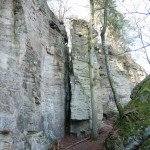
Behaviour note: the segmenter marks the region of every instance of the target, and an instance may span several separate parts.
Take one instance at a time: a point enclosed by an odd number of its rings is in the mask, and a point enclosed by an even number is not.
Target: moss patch
[[[149,139],[143,143],[141,147],[142,150],[146,150],[150,149],[150,139]]]
[[[124,150],[125,149],[121,139],[118,137],[119,138],[114,138],[113,134],[111,133],[113,132],[111,132],[106,139],[104,144],[107,150]]]
[[[150,76],[148,76],[148,77],[135,87],[133,91],[131,96],[131,100],[123,109],[123,115],[120,121],[119,117],[115,122],[114,120],[114,130],[119,132],[118,133],[119,137],[121,137],[121,140],[126,147],[130,142],[134,140],[135,139],[133,138],[144,137],[146,133],[145,129],[149,127],[150,125],[150,110],[149,112],[150,106]],[[115,133],[112,133],[114,132],[110,133],[105,142],[106,147],[111,144],[113,148],[115,143],[116,145],[117,143],[118,137],[114,142],[112,135]],[[150,140],[146,140],[143,144],[142,149],[144,149],[144,147],[150,147]]]

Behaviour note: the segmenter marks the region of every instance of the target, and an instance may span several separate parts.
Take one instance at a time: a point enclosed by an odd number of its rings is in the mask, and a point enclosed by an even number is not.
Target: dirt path
[[[103,147],[103,143],[108,134],[112,128],[113,127],[109,124],[108,126],[108,124],[106,125],[99,130],[99,140],[97,141],[93,141],[89,139],[87,139],[84,141],[80,140],[76,138],[74,138],[68,135],[64,138],[64,140],[55,146],[56,147],[49,150],[106,150],[104,146]],[[79,143],[80,142],[82,143]]]
[[[105,150],[105,149],[102,143],[104,142],[102,141],[104,140],[100,139],[97,141],[87,140],[71,147],[66,150]],[[64,148],[63,148],[64,150],[69,146],[79,141],[81,140],[77,140],[76,142],[74,141],[76,140],[71,137],[66,137],[62,143],[64,144]]]

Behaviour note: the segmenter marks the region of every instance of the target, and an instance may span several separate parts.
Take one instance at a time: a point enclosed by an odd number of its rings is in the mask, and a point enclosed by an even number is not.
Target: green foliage
[[[130,26],[128,19],[127,21],[124,16],[116,9],[116,1],[114,0],[109,0],[108,10],[107,25],[108,28],[110,32],[110,34],[108,38],[114,39],[118,47],[118,50],[127,49],[128,49],[129,45],[133,42],[134,37],[130,35],[129,34],[129,30],[130,32],[134,29]],[[103,24],[104,21],[101,18],[105,18],[103,17],[104,13],[104,10],[101,8],[104,8],[104,4],[105,0],[101,0],[100,2],[96,2],[96,5],[100,14],[99,16],[100,16],[100,24]]]
[[[91,136],[91,140],[95,141],[99,140],[99,138],[98,134],[94,134]]]
[[[120,113],[121,116],[123,116],[123,112],[124,110],[121,104],[118,102],[119,103],[118,106]]]
[[[141,148],[142,150],[146,150],[150,149],[150,139],[147,140],[143,143]]]
[[[104,143],[105,146],[107,150],[124,150],[124,147],[122,142],[120,138],[112,138],[113,136],[111,132],[106,139]]]
[[[121,30],[123,30],[123,28],[125,25],[125,21],[123,15],[113,8],[114,9],[109,9],[108,22],[109,29],[111,30],[111,34],[117,38],[118,40],[122,35],[121,34]]]
[[[115,40],[119,40],[121,46],[123,46],[124,42],[127,45],[131,43],[132,42],[132,38],[129,37],[128,31],[132,29],[130,25],[129,26],[129,21],[128,21],[124,18],[123,14],[120,13],[116,8],[116,6],[115,1],[113,1],[111,0],[109,5],[108,14],[108,27],[110,31],[111,36],[113,36]]]

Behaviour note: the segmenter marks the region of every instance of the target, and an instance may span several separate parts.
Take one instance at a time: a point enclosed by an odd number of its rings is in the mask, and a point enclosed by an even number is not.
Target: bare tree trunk
[[[94,93],[94,82],[93,80],[94,76],[93,67],[94,69],[93,64],[93,56],[94,48],[92,40],[93,42],[93,36],[94,20],[94,0],[90,0],[90,20],[89,35],[88,47],[89,59],[89,71],[90,83],[90,87],[91,101],[92,117],[92,133],[91,137],[93,140],[97,140],[98,138],[98,130],[97,115],[97,110],[95,102]]]
[[[105,56],[105,60],[107,75],[109,82],[113,95],[116,106],[119,113],[120,119],[122,116],[122,107],[119,103],[119,101],[117,97],[117,92],[114,86],[113,80],[110,73],[110,66],[109,62],[108,49],[106,47],[106,43],[105,36],[107,25],[107,14],[108,4],[108,0],[105,0],[104,13],[104,22],[103,27],[101,33],[102,48]]]

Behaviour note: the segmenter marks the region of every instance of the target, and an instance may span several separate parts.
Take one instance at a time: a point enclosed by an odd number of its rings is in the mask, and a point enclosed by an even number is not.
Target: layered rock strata
[[[73,20],[71,25],[72,29],[71,28],[72,46],[72,63],[71,86],[71,92],[72,96],[71,101],[71,133],[79,137],[84,137],[90,130],[91,115],[90,92],[89,80],[88,47],[88,23],[83,20]],[[113,80],[115,88],[118,94],[118,98],[120,103],[124,106],[130,101],[130,97],[131,91],[135,85],[145,78],[147,74],[145,73],[144,69],[133,61],[129,55],[125,54],[120,55],[110,46],[108,46],[109,54],[109,60],[110,66],[111,76]],[[102,117],[102,112],[106,119],[112,119],[118,114],[117,109],[114,101],[112,92],[108,81],[105,63],[104,55],[100,45],[98,42],[98,35],[95,30],[94,35],[94,43],[95,51],[93,56],[94,58],[95,77],[94,78],[96,84],[95,87],[95,94],[97,105],[99,123],[101,123]],[[102,107],[103,104],[103,109]]]
[[[63,25],[60,24],[48,7],[46,0],[1,0],[0,3],[0,150],[16,150],[27,149],[36,150],[34,149],[44,150],[51,146],[51,141],[58,139],[62,139],[64,137],[65,123],[66,125],[66,130],[69,131],[73,135],[82,138],[89,135],[91,131],[91,114],[90,91],[89,66],[88,53],[88,31],[88,23],[82,20],[76,20],[72,21],[71,33],[72,39],[72,45],[71,62],[69,57],[68,48],[66,47],[67,39],[66,32]],[[143,79],[146,75],[143,69],[139,66],[127,55],[117,56],[114,51],[110,48],[110,64],[111,74],[113,78],[115,87],[118,93],[121,104],[125,104],[130,100],[129,96],[134,85]],[[117,112],[113,99],[112,93],[107,78],[104,56],[99,47],[96,30],[94,33],[95,52],[93,56],[94,58],[94,64],[95,98],[95,102],[97,105],[97,110],[99,125],[101,124],[104,110],[104,114],[109,115],[108,112]]]
[[[0,150],[12,150],[33,149],[44,150],[50,148],[50,139],[55,140],[56,138],[61,139],[64,135],[64,106],[65,100],[64,76],[65,44],[67,41],[64,26],[59,23],[52,12],[48,8],[46,0],[1,0],[0,3]]]
[[[110,72],[114,85],[115,89],[116,89],[119,102],[124,106],[125,105],[130,101],[130,98],[131,92],[135,85],[144,79],[147,75],[147,74],[143,68],[139,65],[135,63],[133,59],[131,59],[131,57],[126,54],[119,55],[114,49],[109,46],[108,45],[109,53]],[[111,88],[107,78],[107,74],[106,69],[104,55],[101,49],[99,47],[96,51],[97,54],[96,54],[98,62],[99,62],[99,66],[101,81],[100,79],[101,90],[100,88],[102,103],[103,103],[104,117],[105,115],[108,119],[111,118],[113,119],[113,115],[115,117],[117,114],[117,109],[114,100]]]
[[[90,88],[89,67],[88,47],[89,35],[88,23],[86,21],[82,20],[73,20],[71,23],[71,27],[72,47],[71,57],[72,61],[72,72],[70,77],[71,83],[71,103],[70,107],[71,111],[71,118],[70,133],[80,138],[82,138],[88,135],[91,131],[91,107]],[[95,102],[97,106],[98,119],[99,125],[102,121],[102,117],[103,113],[102,108],[100,88],[100,84],[99,67],[97,59],[95,54],[93,55],[94,59],[94,78],[95,86],[94,84],[95,94],[94,92],[95,98]],[[97,40],[95,37],[95,41]]]

